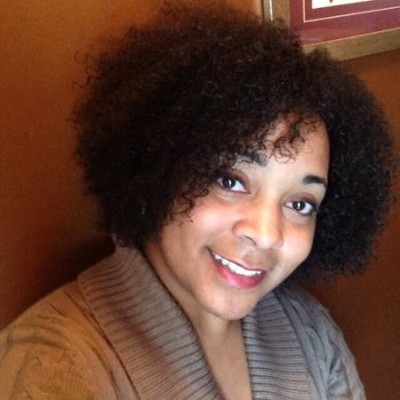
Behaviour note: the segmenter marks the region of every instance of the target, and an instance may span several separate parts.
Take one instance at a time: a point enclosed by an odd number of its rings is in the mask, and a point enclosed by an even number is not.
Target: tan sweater
[[[55,291],[25,313],[0,335],[0,399],[144,399],[148,400],[167,399],[220,399],[219,393],[205,360],[196,336],[189,322],[137,250],[118,248],[114,255],[81,274],[78,280]],[[252,390],[253,399],[287,400],[361,399],[365,398],[352,357],[340,332],[322,307],[302,291],[294,287],[278,289],[266,296],[248,316],[243,319],[242,324]]]

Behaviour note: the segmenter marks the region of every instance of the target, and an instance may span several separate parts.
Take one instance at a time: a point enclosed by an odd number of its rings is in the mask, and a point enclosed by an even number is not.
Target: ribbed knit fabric
[[[189,322],[139,252],[131,249],[119,248],[110,260],[105,260],[79,277],[79,283],[82,292],[96,319],[120,358],[140,398],[148,400],[161,399],[220,399],[217,388],[205,360],[197,338]],[[274,294],[270,293],[243,321],[244,338],[254,399],[280,399],[295,400],[310,399],[309,378],[307,367],[298,338],[282,306]]]
[[[84,272],[77,280],[60,288],[30,308],[0,334],[0,400],[32,399],[49,400],[55,399],[92,400],[205,400],[222,398],[205,360],[196,335],[186,317],[138,251],[131,249],[117,248],[115,253]],[[242,325],[253,398],[273,400],[365,400],[364,390],[358,376],[354,361],[341,332],[321,305],[297,287],[281,286],[265,296],[251,313],[242,320]]]

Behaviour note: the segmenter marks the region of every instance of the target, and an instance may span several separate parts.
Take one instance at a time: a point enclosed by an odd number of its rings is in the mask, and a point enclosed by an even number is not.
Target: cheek
[[[204,232],[213,231],[229,223],[230,216],[234,215],[233,214],[232,209],[225,204],[221,204],[210,196],[208,196],[198,200],[190,215],[190,218],[195,230],[200,232]]]
[[[299,232],[297,230],[292,233],[290,237],[290,244],[287,249],[289,256],[291,255],[292,260],[293,264],[297,264],[296,266],[303,262],[308,256],[311,250],[313,242],[315,229],[314,227],[309,227]]]
[[[202,202],[201,204],[197,204],[192,210],[189,216],[185,215],[165,226],[162,236],[162,241],[166,247],[171,246],[174,248],[187,255],[195,248],[200,246],[214,237],[217,233],[222,225],[223,220],[222,213],[217,211],[214,207],[210,207],[208,202]]]

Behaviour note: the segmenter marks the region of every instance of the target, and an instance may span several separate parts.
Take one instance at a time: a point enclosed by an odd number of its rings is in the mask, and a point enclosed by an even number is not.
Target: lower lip
[[[233,272],[227,268],[218,263],[215,259],[213,259],[217,272],[228,285],[236,288],[245,289],[249,289],[253,288],[257,286],[261,283],[265,276],[265,272],[256,275],[251,277],[239,275]]]

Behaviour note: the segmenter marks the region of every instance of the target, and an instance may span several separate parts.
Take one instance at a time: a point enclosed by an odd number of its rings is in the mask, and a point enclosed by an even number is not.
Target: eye
[[[295,201],[291,201],[286,204],[287,207],[293,210],[299,214],[303,216],[310,216],[317,211],[317,207],[315,204],[308,201],[302,200],[297,200]]]
[[[237,192],[241,192],[245,194],[246,190],[240,179],[231,174],[230,174],[226,172],[219,172],[216,179],[217,184],[223,188],[230,191]]]

